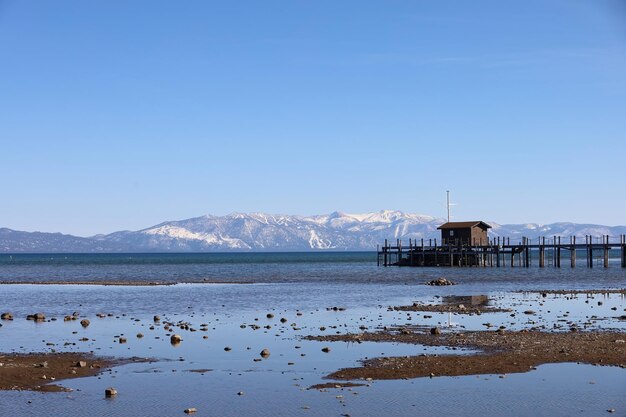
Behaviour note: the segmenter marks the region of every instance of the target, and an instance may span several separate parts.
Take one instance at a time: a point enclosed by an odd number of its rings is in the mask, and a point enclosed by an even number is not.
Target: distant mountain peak
[[[423,239],[440,237],[437,227],[446,221],[442,218],[393,210],[380,211],[354,214],[341,211],[310,216],[235,212],[222,216],[209,215],[174,221],[168,221],[137,231],[122,231],[85,238],[57,233],[22,232],[0,227],[0,252],[169,252],[250,251],[363,250],[373,250],[386,239]],[[501,225],[494,222],[487,222],[493,227],[490,231],[491,236],[517,237],[562,236],[607,235],[616,236],[626,233],[626,226],[613,227],[587,224],[582,225],[565,222],[549,224],[526,223],[517,225]]]

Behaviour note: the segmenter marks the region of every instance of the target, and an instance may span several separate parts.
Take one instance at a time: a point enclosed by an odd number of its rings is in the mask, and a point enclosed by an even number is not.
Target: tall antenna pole
[[[447,221],[449,224],[450,220],[450,191],[448,190],[446,191],[447,195]]]

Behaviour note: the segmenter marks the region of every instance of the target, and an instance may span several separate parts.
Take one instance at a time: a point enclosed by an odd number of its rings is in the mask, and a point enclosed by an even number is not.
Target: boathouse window
[[[450,236],[454,236],[454,230],[450,230],[450,234],[449,232]]]

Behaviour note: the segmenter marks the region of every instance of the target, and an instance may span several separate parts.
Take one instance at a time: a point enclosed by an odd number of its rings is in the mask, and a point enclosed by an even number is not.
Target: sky
[[[20,230],[70,233],[82,236],[143,228],[168,220],[242,212],[309,215],[337,211],[357,213],[389,209],[445,217],[446,190],[451,190],[453,220],[481,219],[501,223],[549,223],[558,221],[626,225],[625,159],[626,155],[626,4],[623,0],[429,1],[151,1],[0,1],[0,226]]]

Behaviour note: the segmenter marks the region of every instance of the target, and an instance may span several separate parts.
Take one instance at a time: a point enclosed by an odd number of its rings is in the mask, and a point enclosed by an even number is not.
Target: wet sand
[[[408,306],[394,306],[392,310],[401,311],[432,312],[442,313],[473,314],[504,312],[513,311],[509,309],[493,307],[488,305],[489,299],[485,296],[448,296],[442,298],[441,304],[425,304],[416,302]]]
[[[583,294],[626,294],[626,288],[622,289],[598,289],[576,290],[547,290],[525,291],[517,291],[520,293],[527,293],[550,294],[564,295]]]
[[[453,376],[487,374],[501,374],[526,372],[542,364],[569,362],[626,367],[626,332],[580,332],[554,333],[534,331],[525,331],[511,332],[498,330],[496,331],[477,331],[445,333],[437,335],[423,332],[413,333],[385,331],[381,332],[307,337],[307,340],[357,342],[393,342],[417,344],[428,346],[446,346],[458,349],[477,349],[481,353],[464,355],[425,355],[406,357],[379,358],[362,361],[363,367],[342,369],[327,376],[328,379],[348,380],[369,379],[394,379],[441,376]]]
[[[28,354],[0,354],[0,390],[30,390],[48,392],[71,391],[70,389],[56,385],[56,381],[97,375],[101,372],[114,366],[133,361],[108,358],[100,358],[87,353],[32,353]]]

